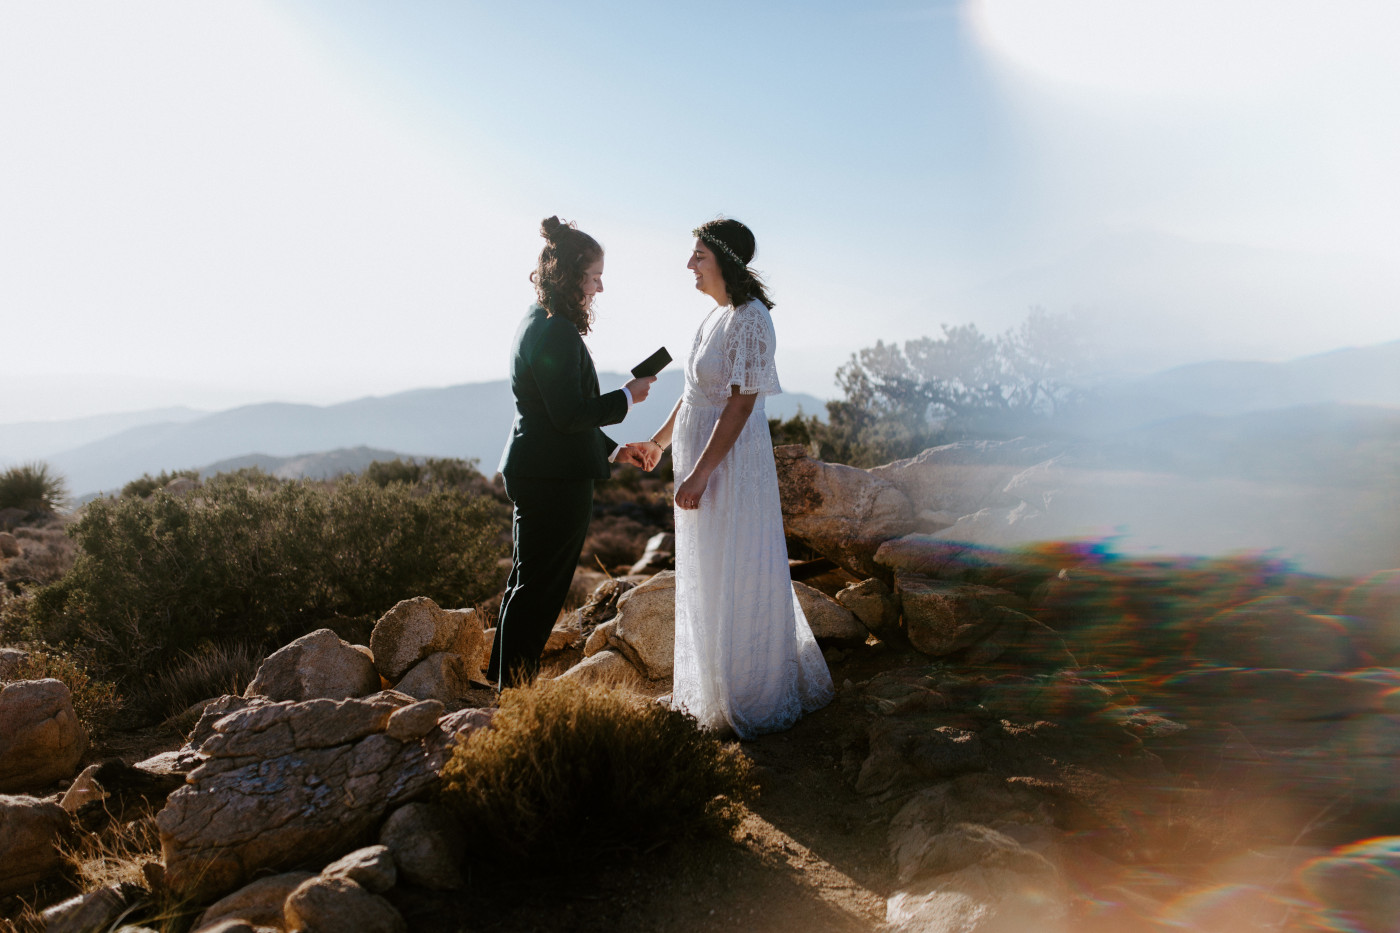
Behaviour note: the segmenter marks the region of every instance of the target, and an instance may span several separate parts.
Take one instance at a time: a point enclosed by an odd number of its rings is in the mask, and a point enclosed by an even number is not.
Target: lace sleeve
[[[776,346],[775,333],[767,310],[756,300],[737,308],[727,336],[727,353],[731,375],[728,385],[738,385],[741,394],[757,394],[765,396],[779,394],[781,390],[774,361]]]

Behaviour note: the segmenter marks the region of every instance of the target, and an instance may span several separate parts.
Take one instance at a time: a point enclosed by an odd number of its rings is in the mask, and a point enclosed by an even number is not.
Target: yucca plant
[[[9,468],[0,474],[0,508],[15,508],[33,512],[58,512],[64,505],[68,494],[64,478],[50,470],[46,463],[32,462]]]

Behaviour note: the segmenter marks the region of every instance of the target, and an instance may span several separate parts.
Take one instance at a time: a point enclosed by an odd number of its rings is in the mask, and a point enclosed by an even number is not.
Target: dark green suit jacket
[[[620,389],[601,395],[592,357],[574,325],[560,317],[549,317],[542,307],[533,304],[519,327],[512,352],[511,382],[516,404],[516,417],[498,468],[503,475],[514,477],[604,479],[610,475],[609,456],[617,445],[599,427],[622,422],[628,411],[626,395]]]

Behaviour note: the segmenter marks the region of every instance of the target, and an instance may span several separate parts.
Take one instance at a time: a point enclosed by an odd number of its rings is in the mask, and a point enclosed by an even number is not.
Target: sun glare
[[[1380,0],[1351,0],[1344,4],[1325,4],[1309,0],[1063,0],[1051,4],[1033,0],[969,0],[967,10],[978,40],[1001,60],[1037,77],[1113,96],[1213,97],[1246,98],[1280,86],[1320,81],[1324,87],[1353,79],[1365,80],[1368,63],[1391,70],[1393,57],[1382,43],[1400,27],[1400,10]]]

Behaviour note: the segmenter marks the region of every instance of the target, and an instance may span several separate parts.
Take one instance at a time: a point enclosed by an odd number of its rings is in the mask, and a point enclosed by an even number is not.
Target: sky
[[[862,346],[939,334],[940,325],[972,323],[992,334],[1017,325],[1032,308],[1078,315],[1100,340],[1105,371],[1145,371],[1199,359],[1280,359],[1400,338],[1400,62],[1384,44],[1400,31],[1400,10],[1386,0],[942,0],[928,2],[495,3],[244,0],[234,3],[0,1],[0,424],[177,405],[213,410],[266,400],[318,403],[506,377],[510,339],[529,302],[542,217],[573,219],[607,248],[605,284],[589,344],[600,369],[621,372],[663,344],[681,358],[710,304],[685,269],[694,225],[724,214],[750,224],[775,302],[779,370],[786,388],[833,397],[835,370]]]

